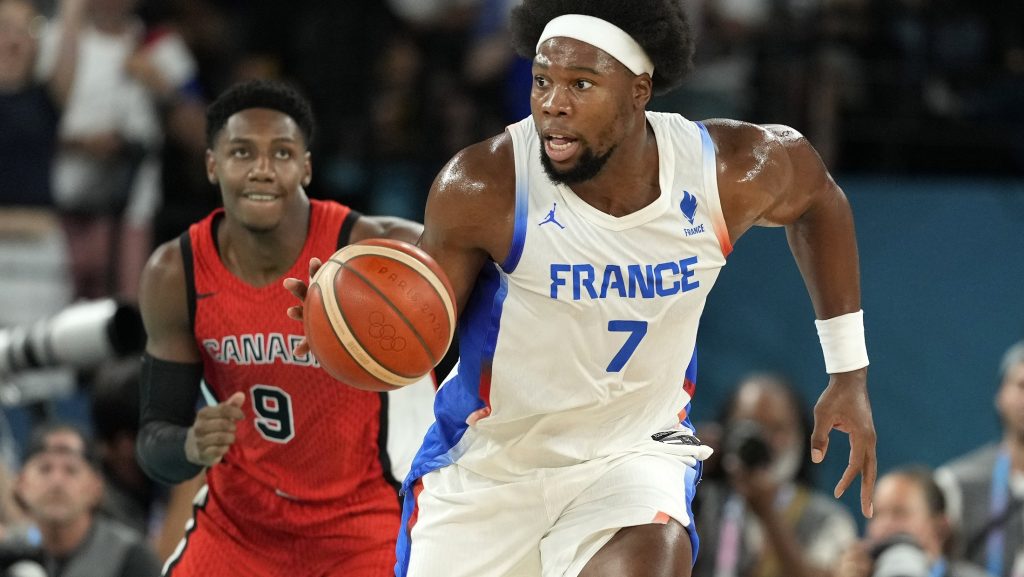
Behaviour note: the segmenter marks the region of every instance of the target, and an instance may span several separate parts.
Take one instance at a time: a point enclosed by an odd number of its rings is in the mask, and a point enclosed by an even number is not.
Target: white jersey
[[[507,128],[515,150],[516,196],[514,239],[505,262],[486,265],[459,320],[460,362],[435,399],[435,422],[413,466],[408,483],[434,469],[456,462],[474,473],[507,481],[544,469],[568,466],[630,450],[657,432],[685,422],[695,379],[695,347],[698,324],[708,294],[731,249],[718,195],[714,147],[704,127],[675,114],[646,113],[658,143],[660,196],[649,205],[627,216],[613,217],[585,203],[568,186],[552,184],[540,162],[542,144],[531,117]]]

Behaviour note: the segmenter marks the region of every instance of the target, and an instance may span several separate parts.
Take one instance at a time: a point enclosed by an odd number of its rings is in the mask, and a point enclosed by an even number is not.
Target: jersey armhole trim
[[[726,258],[732,252],[733,246],[730,239],[727,225],[724,218],[717,181],[717,164],[714,144],[707,129],[702,122],[695,122],[700,132],[702,142],[704,186],[711,218],[711,222],[723,254]]]
[[[528,151],[524,149],[525,143],[519,132],[521,124],[509,126],[508,131],[512,141],[516,175],[515,182],[515,206],[513,239],[507,256],[501,264],[502,270],[507,274],[511,274],[517,266],[524,251],[526,232],[526,222],[528,214]]]
[[[352,231],[356,222],[364,215],[354,210],[350,210],[342,222],[338,235],[336,249],[340,249],[350,244]]]
[[[195,283],[193,251],[190,231],[188,229],[180,235],[179,239],[180,249],[182,254],[187,302],[190,329],[194,332],[195,328],[196,310],[196,305],[197,301]]]

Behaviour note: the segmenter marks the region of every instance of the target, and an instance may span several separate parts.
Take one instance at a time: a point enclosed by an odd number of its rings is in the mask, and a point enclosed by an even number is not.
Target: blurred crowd
[[[167,240],[218,203],[204,173],[203,104],[235,81],[256,77],[276,77],[292,81],[308,95],[319,118],[312,196],[337,199],[365,212],[418,218],[430,183],[442,163],[462,147],[495,133],[528,113],[529,62],[513,55],[505,36],[506,14],[515,0],[391,0],[387,2],[350,2],[202,0],[89,0],[81,30],[60,26],[58,0],[34,0],[49,23],[31,13],[31,1],[11,2],[30,12],[10,16],[25,21],[6,27],[2,85],[21,94],[4,96],[4,163],[18,162],[19,170],[0,165],[0,206],[52,206],[57,210],[67,242],[75,296],[134,295],[141,261],[155,241]],[[697,40],[696,70],[683,88],[654,102],[654,108],[681,112],[691,118],[724,117],[791,125],[809,136],[833,172],[1020,174],[1024,165],[1024,146],[1015,136],[1024,126],[1024,6],[1020,2],[929,0],[687,0]]]
[[[312,197],[337,199],[363,212],[419,218],[430,183],[443,162],[464,146],[498,132],[529,113],[530,63],[512,53],[504,31],[511,0],[391,0],[380,2],[240,0],[0,0],[0,292],[0,328],[30,323],[58,312],[77,299],[115,298],[134,303],[141,267],[155,243],[173,238],[220,203],[205,174],[205,104],[235,81],[259,77],[286,78],[309,96],[317,116]],[[985,0],[686,0],[698,41],[694,72],[682,88],[652,104],[693,118],[722,117],[791,125],[810,137],[833,172],[1019,175],[1024,169],[1024,2]],[[1024,347],[1008,351],[996,397],[1007,438],[939,472],[914,467],[888,472],[878,487],[874,517],[862,538],[850,513],[813,488],[808,460],[809,407],[779,375],[757,374],[739,383],[721,419],[700,428],[721,456],[707,465],[697,515],[703,543],[698,577],[919,575],[881,572],[886,562],[924,563],[925,575],[1021,577],[1024,573],[1024,409]],[[49,383],[70,379],[66,392],[82,389],[92,413],[78,419],[80,428],[53,425],[46,398],[31,402],[5,385],[22,377],[0,374],[0,404],[32,406],[32,424],[49,424],[17,447],[6,426],[0,486],[0,568],[30,559],[42,573],[14,566],[10,575],[77,575],[74,560],[96,546],[124,555],[123,575],[156,575],[156,561],[169,555],[183,530],[193,485],[176,492],[147,480],[134,461],[139,366],[132,360],[108,363],[99,371],[46,374]]]
[[[704,464],[703,480],[695,498],[694,515],[701,542],[693,577],[1020,577],[1024,571],[1024,344],[1024,340],[1008,348],[999,366],[994,401],[1003,429],[1003,436],[934,470],[917,462],[882,471],[873,498],[873,514],[860,533],[852,514],[814,484],[808,440],[813,422],[808,403],[801,399],[796,387],[778,374],[753,374],[738,382],[718,421],[696,425],[700,436],[716,448],[714,456]]]

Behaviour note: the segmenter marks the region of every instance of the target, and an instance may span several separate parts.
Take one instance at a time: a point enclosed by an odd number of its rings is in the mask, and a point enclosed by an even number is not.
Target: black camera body
[[[773,460],[773,452],[763,428],[760,424],[751,420],[739,420],[729,424],[725,432],[722,445],[723,449],[723,457],[727,459],[736,459],[743,468],[749,470],[769,467]]]

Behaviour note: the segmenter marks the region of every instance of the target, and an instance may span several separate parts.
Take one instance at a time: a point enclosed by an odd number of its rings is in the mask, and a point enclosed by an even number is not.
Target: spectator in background
[[[103,484],[93,450],[86,436],[73,426],[65,424],[50,424],[35,431],[16,484],[16,496],[39,528],[41,534],[44,565],[50,577],[89,575],[93,577],[156,577],[160,572],[160,563],[138,534],[122,525],[95,515],[94,510],[102,498]]]
[[[777,375],[757,374],[743,379],[725,408],[721,463],[727,482],[706,481],[701,487],[700,515],[696,517],[704,555],[699,555],[693,573],[693,577],[799,577],[829,575],[840,555],[856,538],[856,526],[850,514],[832,499],[813,490],[811,484],[808,440],[810,428],[804,405],[792,385]]]
[[[52,162],[56,152],[58,124],[62,108],[68,97],[76,66],[76,44],[87,0],[62,0],[60,5],[61,25],[55,28],[56,55],[52,73],[41,80],[34,78],[42,19],[30,0],[0,0],[0,230],[4,233],[0,239],[0,291],[6,296],[0,303],[0,325],[27,323],[57,311],[70,300],[64,277],[65,248],[58,224],[49,210],[52,204],[50,180]]]
[[[213,0],[143,0],[139,12],[150,31],[149,37],[163,39],[155,43],[157,47],[169,40],[178,47],[178,35],[196,62],[193,78],[185,78],[176,88],[167,84],[156,69],[144,75],[156,81],[157,91],[162,93],[160,114],[166,138],[161,151],[161,189],[163,193],[161,207],[155,219],[153,240],[156,245],[175,238],[181,231],[219,206],[219,196],[208,181],[204,166],[194,160],[205,155],[205,111],[207,96],[217,94],[233,82],[235,64],[240,58],[240,25]],[[153,69],[160,58],[138,58],[151,51],[137,52],[133,59],[144,68]]]
[[[874,498],[874,515],[867,524],[866,539],[849,547],[842,557],[834,577],[990,577],[982,568],[965,562],[951,562],[943,555],[951,534],[943,493],[936,484],[929,469],[921,467],[897,469],[879,479]]]
[[[204,474],[168,489],[150,480],[139,466],[135,451],[135,441],[139,427],[141,362],[137,357],[107,364],[97,373],[91,395],[91,419],[96,435],[97,449],[106,489],[98,513],[117,521],[148,537],[161,560],[170,557],[184,535],[184,529],[193,512],[193,499],[206,480]]]
[[[58,46],[52,73],[41,82],[34,78],[41,18],[30,0],[0,0],[0,124],[3,128],[0,132],[0,206],[15,206],[47,207],[51,204],[50,183],[50,170],[56,146],[58,122],[75,76],[76,48],[86,0],[62,0],[60,7],[60,26],[55,30]]]
[[[1003,427],[1002,441],[988,444],[941,467],[936,473],[936,479],[945,492],[950,517],[959,533],[961,547],[957,554],[983,567],[997,577],[1024,576],[1024,471],[1024,340],[1008,348],[1002,359],[999,372],[1000,383],[995,402]]]
[[[160,201],[158,151],[162,138],[158,106],[163,98],[194,77],[194,64],[179,38],[171,34],[148,34],[140,20],[133,14],[135,0],[91,0],[88,5],[88,25],[83,28],[78,45],[78,68],[60,128],[60,147],[52,182],[56,206],[63,213],[76,296],[94,299],[116,293],[134,299],[139,275],[150,248],[149,237],[152,219]],[[48,71],[54,62],[55,33],[49,32],[44,38],[40,68]]]

